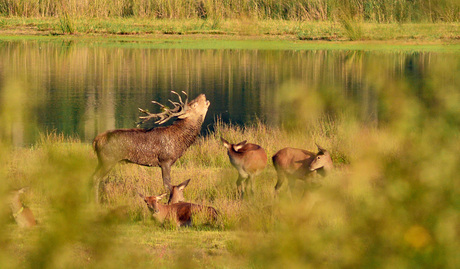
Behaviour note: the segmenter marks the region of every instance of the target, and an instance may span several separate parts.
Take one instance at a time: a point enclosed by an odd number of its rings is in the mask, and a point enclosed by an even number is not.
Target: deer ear
[[[247,142],[247,140],[243,140],[245,141],[240,142],[236,145],[241,146],[242,146],[246,144]]]
[[[145,196],[142,194],[138,192],[138,195],[143,199],[145,199]]]
[[[221,140],[226,148],[229,149],[231,146],[231,144],[222,137],[221,136]]]
[[[247,140],[245,140],[235,145],[233,146],[235,147],[233,147],[235,151],[237,151],[241,149],[247,142]]]
[[[168,193],[164,193],[160,195],[155,198],[158,200],[158,201],[164,198],[167,194]]]
[[[176,187],[180,188],[178,189],[182,191],[189,183],[191,179],[189,179],[183,182]]]
[[[322,153],[326,153],[327,152],[326,149],[323,148],[316,143],[315,143],[317,147],[319,152]]]

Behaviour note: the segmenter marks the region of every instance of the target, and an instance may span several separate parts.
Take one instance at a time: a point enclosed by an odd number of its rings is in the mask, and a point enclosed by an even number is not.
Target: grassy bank
[[[224,20],[206,19],[169,20],[163,19],[121,18],[73,18],[69,17],[65,20],[58,18],[42,18],[0,17],[0,35],[53,35],[72,34],[77,36],[86,35],[113,35],[124,36],[128,35],[145,36],[177,36],[181,35],[190,36],[209,36],[229,39],[258,37],[265,39],[269,38],[282,39],[341,41],[350,40],[390,40],[399,41],[403,40],[428,41],[457,41],[460,37],[460,27],[458,23],[383,23],[351,21],[330,21],[320,22],[277,20],[229,19]]]

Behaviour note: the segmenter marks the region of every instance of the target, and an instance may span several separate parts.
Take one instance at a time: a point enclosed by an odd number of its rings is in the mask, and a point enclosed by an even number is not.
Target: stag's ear
[[[191,179],[189,179],[181,183],[176,187],[180,188],[178,189],[182,191],[189,183]]]
[[[142,194],[138,192],[138,195],[143,199],[145,199],[145,196]]]
[[[326,149],[323,148],[316,143],[315,143],[318,149],[319,154],[320,153],[324,153],[323,154],[327,152]]]
[[[158,196],[156,196],[156,200],[158,201],[164,198],[167,194],[168,193],[164,193]]]
[[[221,136],[221,140],[226,148],[229,149],[230,149],[231,145],[231,144],[222,137]]]

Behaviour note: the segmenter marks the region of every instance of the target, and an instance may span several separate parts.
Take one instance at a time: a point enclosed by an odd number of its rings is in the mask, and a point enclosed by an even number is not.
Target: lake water
[[[109,129],[134,127],[139,115],[137,107],[146,108],[153,112],[157,107],[149,102],[153,99],[165,104],[169,98],[174,99],[170,91],[186,91],[191,99],[204,92],[211,103],[204,125],[203,134],[211,129],[216,118],[239,125],[251,124],[259,120],[271,126],[290,125],[293,121],[299,124],[299,113],[309,113],[308,107],[317,106],[320,99],[319,111],[334,115],[353,106],[350,111],[365,124],[377,125],[389,115],[381,99],[387,87],[410,89],[429,106],[432,102],[429,92],[443,89],[433,89],[433,78],[439,79],[448,87],[458,87],[460,53],[424,52],[419,51],[331,50],[309,49],[305,50],[235,49],[211,49],[147,48],[125,47],[121,45],[103,46],[80,42],[0,41],[0,101],[2,105],[4,136],[8,136],[14,145],[28,145],[35,142],[41,133],[54,131],[89,142],[99,133]]]

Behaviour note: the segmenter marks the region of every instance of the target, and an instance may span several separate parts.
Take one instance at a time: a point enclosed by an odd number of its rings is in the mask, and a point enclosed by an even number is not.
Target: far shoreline
[[[362,43],[371,44],[404,45],[455,45],[460,44],[460,23],[393,23],[353,22],[352,26],[332,21],[317,21],[265,20],[222,20],[217,23],[208,20],[192,19],[154,19],[118,18],[82,18],[70,19],[63,21],[56,17],[23,18],[19,17],[0,17],[0,36],[1,40],[10,39],[50,39],[74,40],[85,39],[95,40],[148,41],[157,39],[168,40],[211,40],[236,41],[285,41],[306,44],[358,44]]]

